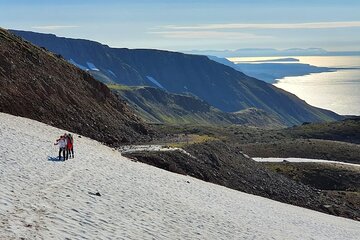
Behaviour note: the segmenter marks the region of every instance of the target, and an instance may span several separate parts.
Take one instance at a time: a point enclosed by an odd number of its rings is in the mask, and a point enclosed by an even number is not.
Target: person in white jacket
[[[55,142],[54,145],[58,145],[59,147],[59,160],[61,160],[61,155],[63,155],[63,161],[65,161],[65,156],[67,155],[65,155],[67,143],[67,140],[65,136],[60,136],[60,138],[56,140],[56,144]]]

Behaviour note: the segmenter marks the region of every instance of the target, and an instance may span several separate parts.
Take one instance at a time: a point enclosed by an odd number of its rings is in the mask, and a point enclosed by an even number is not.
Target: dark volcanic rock
[[[90,195],[99,196],[99,197],[103,195],[100,194],[100,192],[94,192],[96,193],[92,192],[88,192]]]
[[[295,180],[322,190],[339,191],[360,192],[360,168],[355,166],[338,164],[320,163],[315,163],[309,162],[305,163],[297,162],[288,162],[284,163],[276,162],[266,162],[261,164],[274,171],[275,171]]]
[[[149,133],[147,127],[133,113],[126,105],[124,101],[119,101],[105,85],[95,80],[87,73],[79,69],[62,59],[15,36],[0,28],[0,111],[37,120],[61,128],[84,135],[108,144],[117,145],[121,142],[130,142],[140,139]]]

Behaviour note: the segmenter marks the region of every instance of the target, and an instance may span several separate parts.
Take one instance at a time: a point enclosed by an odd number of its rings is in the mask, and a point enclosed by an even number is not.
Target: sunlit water
[[[326,67],[349,68],[359,68],[359,69],[339,70],[332,72],[316,73],[308,75],[293,77],[286,77],[278,80],[274,85],[287,91],[293,93],[310,104],[319,107],[334,111],[339,114],[356,115],[360,115],[360,61],[360,56],[298,56],[290,56],[293,58],[299,59],[301,63],[306,63],[317,66]],[[231,58],[231,61],[238,62],[244,62],[283,58],[284,57],[255,57],[253,58]]]

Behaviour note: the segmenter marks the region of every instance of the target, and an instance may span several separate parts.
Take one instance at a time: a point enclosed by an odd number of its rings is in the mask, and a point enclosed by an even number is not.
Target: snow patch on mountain
[[[79,68],[86,71],[89,70],[88,68],[80,64],[79,64],[72,59],[70,59],[69,62]]]
[[[94,64],[90,62],[86,62],[87,66],[91,69],[90,70],[96,71],[100,71]]]
[[[160,151],[161,152],[174,151],[178,151],[189,156],[193,158],[196,158],[193,156],[184,150],[184,149],[176,147],[171,147],[163,145],[127,145],[120,147],[118,150],[122,153],[130,153],[146,151],[149,152],[156,152]]]
[[[348,239],[357,239],[360,235],[360,222],[333,216],[229,189],[186,176],[169,172],[125,158],[119,152],[93,140],[74,134],[75,158],[64,162],[54,161],[58,151],[52,142],[66,131],[31,120],[6,114],[0,112],[0,136],[3,143],[0,151],[0,239],[179,239]]]
[[[150,76],[146,76],[147,79],[149,80],[158,87],[162,89],[165,89],[157,80]]]

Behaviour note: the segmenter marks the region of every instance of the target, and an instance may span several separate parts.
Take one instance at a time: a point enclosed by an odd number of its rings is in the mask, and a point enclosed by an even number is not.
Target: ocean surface
[[[351,69],[341,69],[334,72],[329,72],[315,73],[302,76],[279,78],[274,85],[296,95],[311,105],[331,110],[339,114],[348,115],[360,115],[360,56],[288,56],[285,58],[295,58],[300,61],[296,63],[305,63],[321,67],[348,68],[353,68]],[[259,62],[269,60],[284,58],[286,57],[245,57],[243,58],[232,58],[232,60],[236,59],[236,61],[247,62],[255,61]]]

